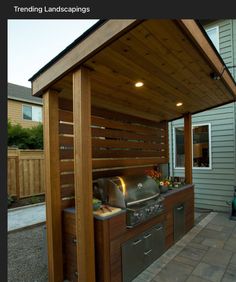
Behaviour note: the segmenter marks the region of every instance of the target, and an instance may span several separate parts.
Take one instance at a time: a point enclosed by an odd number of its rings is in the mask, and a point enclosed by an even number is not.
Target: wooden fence
[[[44,152],[41,150],[28,150],[8,149],[8,194],[12,196],[16,196],[17,198],[21,198],[39,195],[44,194],[45,190],[44,181]]]

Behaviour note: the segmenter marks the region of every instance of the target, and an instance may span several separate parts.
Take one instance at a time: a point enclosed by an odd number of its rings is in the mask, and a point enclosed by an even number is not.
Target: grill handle
[[[134,205],[139,204],[146,201],[157,198],[160,194],[158,193],[154,195],[146,198],[145,199],[141,199],[136,201],[130,202],[127,203],[127,206],[131,206]]]

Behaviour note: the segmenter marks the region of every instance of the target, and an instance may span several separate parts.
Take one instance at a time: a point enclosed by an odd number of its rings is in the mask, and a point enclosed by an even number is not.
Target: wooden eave
[[[96,30],[89,36],[32,81],[33,95],[40,95],[46,89],[50,87],[59,92],[60,97],[72,99],[72,70],[82,64],[90,70],[92,97],[91,105],[155,121],[172,120],[180,117],[187,112],[192,113],[200,112],[214,107],[235,101],[236,95],[236,86],[232,77],[227,69],[223,70],[225,66],[222,60],[197,23],[193,20],[147,20],[143,21],[131,20],[109,20]],[[221,80],[212,80],[210,73],[222,74]],[[134,83],[140,80],[144,82],[144,86],[138,89],[134,87]],[[183,102],[183,107],[176,107],[176,102]]]

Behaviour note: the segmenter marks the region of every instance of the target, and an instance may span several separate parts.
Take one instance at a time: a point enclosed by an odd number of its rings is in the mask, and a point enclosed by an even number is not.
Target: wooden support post
[[[84,281],[95,282],[95,262],[94,239],[93,211],[92,206],[92,200],[93,196],[92,191],[92,163],[91,140],[91,130],[90,126],[91,122],[91,93],[90,86],[89,71],[83,67],[73,73],[73,109],[74,131],[74,157],[75,167],[74,171],[75,177],[75,197],[76,219],[77,249],[77,266],[79,277],[79,281]]]
[[[44,113],[44,140],[45,162],[45,180],[46,202],[46,214],[47,234],[48,256],[48,264],[49,282],[63,282],[63,270],[62,247],[61,213],[60,177],[59,154],[59,129],[58,106],[58,94],[50,90],[43,95]]]
[[[184,142],[185,160],[185,180],[187,184],[192,184],[192,158],[193,160],[192,153],[192,123],[191,114],[189,113],[184,115]]]

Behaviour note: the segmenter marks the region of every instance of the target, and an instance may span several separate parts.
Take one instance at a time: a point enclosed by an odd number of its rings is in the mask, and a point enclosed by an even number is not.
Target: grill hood
[[[126,208],[135,205],[144,203],[149,200],[157,198],[160,194],[159,188],[157,184],[151,177],[147,176],[117,176],[110,178],[101,178],[97,180],[98,186],[95,190],[95,195],[100,194],[99,198],[113,206],[121,207],[122,208]]]

